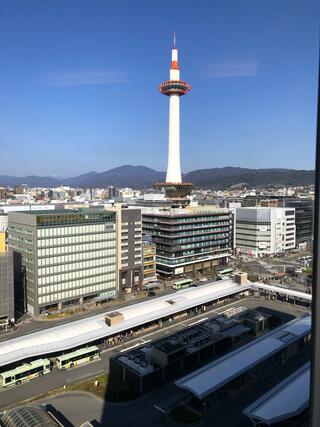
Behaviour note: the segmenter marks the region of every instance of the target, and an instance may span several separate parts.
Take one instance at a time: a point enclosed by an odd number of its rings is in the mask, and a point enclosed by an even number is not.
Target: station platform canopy
[[[60,352],[84,345],[87,345],[96,341],[116,335],[131,329],[184,311],[210,302],[246,292],[251,288],[251,283],[244,285],[235,284],[232,280],[226,280],[211,282],[197,287],[178,291],[142,302],[115,309],[123,316],[123,320],[115,325],[109,327],[105,321],[105,316],[114,312],[109,310],[103,313],[42,330],[19,337],[0,342],[0,367],[27,358]]]
[[[295,319],[277,328],[265,335],[253,341],[212,362],[176,381],[175,383],[178,387],[189,391],[196,397],[201,400],[232,380],[244,373],[295,341],[311,332],[311,316],[307,315],[302,317]]]
[[[302,292],[291,289],[284,288],[279,286],[269,285],[257,282],[253,282],[251,287],[261,290],[277,293],[302,300],[304,300],[310,302],[312,301],[312,295]]]
[[[306,363],[292,374],[274,387],[254,402],[249,406],[243,410],[243,413],[250,418],[254,425],[262,423],[266,425],[270,425],[298,415],[308,407],[310,394],[310,363]]]

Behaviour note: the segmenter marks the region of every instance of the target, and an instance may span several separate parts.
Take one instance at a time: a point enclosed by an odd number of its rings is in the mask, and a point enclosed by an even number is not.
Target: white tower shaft
[[[166,182],[177,183],[182,183],[180,159],[180,96],[176,94],[171,94],[169,97],[169,135],[168,158],[166,180]],[[180,81],[180,71],[178,65],[178,50],[174,47],[172,50],[172,60],[170,72],[170,81]]]
[[[169,137],[168,158],[166,180],[166,182],[177,183],[182,183],[180,160],[180,96],[175,94],[171,94],[169,98]]]

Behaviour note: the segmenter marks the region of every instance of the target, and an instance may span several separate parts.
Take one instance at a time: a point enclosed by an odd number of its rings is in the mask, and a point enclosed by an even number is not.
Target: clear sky
[[[29,174],[71,176],[94,170],[100,172],[125,164],[144,165],[159,170],[166,169],[168,121],[168,99],[157,91],[158,84],[168,78],[173,31],[176,30],[182,79],[192,83],[192,92],[181,99],[182,171],[222,166],[263,167],[314,168],[314,158],[319,36],[319,0],[60,0],[0,0],[0,174],[25,175]]]

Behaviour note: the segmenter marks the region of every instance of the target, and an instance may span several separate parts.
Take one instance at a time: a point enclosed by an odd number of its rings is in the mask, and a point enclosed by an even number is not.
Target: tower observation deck
[[[190,84],[180,80],[180,70],[178,60],[178,49],[177,49],[174,35],[174,45],[172,51],[172,58],[170,72],[170,79],[160,84],[159,88],[159,92],[169,97],[169,132],[168,155],[167,171],[166,176],[166,181],[161,183],[161,182],[155,184],[155,188],[165,190],[166,197],[172,199],[182,199],[191,193],[192,187],[192,183],[183,183],[182,180],[180,160],[180,97],[190,92],[191,88]]]

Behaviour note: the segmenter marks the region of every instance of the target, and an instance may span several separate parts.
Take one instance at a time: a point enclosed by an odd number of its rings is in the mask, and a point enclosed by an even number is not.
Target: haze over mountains
[[[106,187],[110,185],[117,187],[146,188],[151,188],[155,182],[165,180],[165,172],[159,172],[147,167],[141,166],[124,165],[101,173],[95,172],[91,172],[74,177],[66,178],[32,176],[20,177],[9,176],[7,175],[0,176],[0,186],[13,186],[25,184],[31,187],[44,187],[51,188],[58,187],[62,185],[73,187],[82,187],[91,188]],[[314,184],[314,170],[276,169],[254,169],[235,167],[223,167],[221,168],[215,168],[195,170],[183,175],[184,182],[192,182],[196,187],[222,189],[227,188],[240,183],[245,183],[250,187],[271,185],[272,186],[302,186]]]

